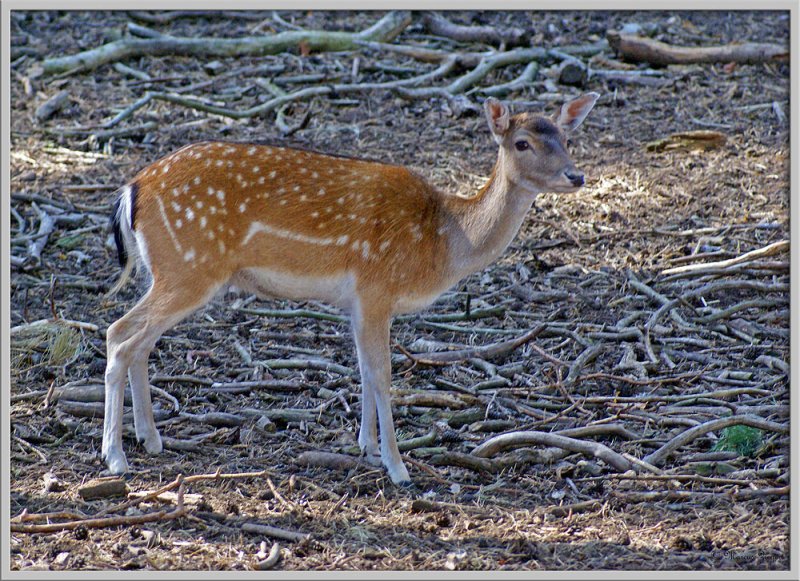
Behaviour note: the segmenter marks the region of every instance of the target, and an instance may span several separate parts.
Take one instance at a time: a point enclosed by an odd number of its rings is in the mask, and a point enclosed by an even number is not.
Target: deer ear
[[[494,138],[497,143],[501,143],[503,138],[509,127],[509,111],[506,105],[492,97],[488,97],[484,102],[484,109],[488,124]]]
[[[564,131],[569,132],[577,128],[584,120],[595,104],[600,95],[595,92],[590,92],[564,104],[557,119],[557,123]]]

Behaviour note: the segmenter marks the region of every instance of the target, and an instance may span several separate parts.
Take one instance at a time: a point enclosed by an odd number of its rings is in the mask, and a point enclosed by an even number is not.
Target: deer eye
[[[528,149],[529,149],[529,144],[528,142],[524,140],[520,140],[515,143],[515,148],[519,151],[524,151]]]

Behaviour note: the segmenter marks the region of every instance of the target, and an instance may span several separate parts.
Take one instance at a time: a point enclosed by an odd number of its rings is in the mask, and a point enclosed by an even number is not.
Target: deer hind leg
[[[162,442],[154,421],[147,366],[148,357],[159,337],[167,330],[208,301],[220,285],[215,285],[201,294],[196,285],[183,292],[172,287],[167,290],[155,283],[146,296],[124,316],[108,328],[107,347],[108,358],[105,380],[106,400],[102,452],[111,473],[123,473],[128,471],[128,465],[122,446],[122,420],[125,380],[130,379],[136,437],[152,455],[162,451]]]
[[[362,422],[358,441],[364,452],[368,454],[377,448],[376,414],[380,429],[380,449],[381,459],[392,481],[397,484],[410,484],[410,477],[398,450],[391,408],[390,391],[391,382],[390,339],[390,315],[378,309],[370,309],[361,304],[355,310],[353,318],[353,327],[364,396],[362,403]]]
[[[375,395],[371,384],[363,380],[365,372],[362,367],[361,373],[362,377],[362,415],[358,441],[363,456],[370,464],[377,465],[381,464],[380,452],[378,442],[377,419],[377,411]],[[359,362],[363,359],[359,353]]]

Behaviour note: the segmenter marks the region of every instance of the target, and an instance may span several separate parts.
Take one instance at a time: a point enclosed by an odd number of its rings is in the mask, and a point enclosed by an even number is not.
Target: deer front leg
[[[361,375],[363,399],[362,404],[362,423],[359,436],[359,443],[363,451],[368,455],[377,448],[377,432],[375,424],[376,416],[380,427],[380,451],[381,459],[391,479],[395,484],[406,485],[410,484],[410,477],[398,450],[391,408],[390,392],[391,380],[390,351],[390,315],[377,309],[364,308],[363,304],[356,309],[353,318],[353,327]]]

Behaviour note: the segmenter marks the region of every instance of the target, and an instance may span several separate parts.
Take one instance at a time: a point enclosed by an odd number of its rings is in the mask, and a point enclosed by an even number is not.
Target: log
[[[701,47],[689,47],[672,45],[649,38],[623,34],[618,31],[608,30],[607,35],[609,45],[625,60],[631,62],[641,62],[664,66],[674,64],[722,63],[734,62],[748,64],[754,64],[780,61],[789,62],[789,47],[770,43],[738,43]]]
[[[268,36],[235,38],[231,39],[178,37],[167,35],[150,38],[126,38],[69,56],[47,59],[42,63],[43,73],[49,75],[62,73],[77,69],[83,71],[92,70],[104,64],[132,57],[153,56],[231,57],[235,56],[275,54],[297,48],[302,44],[312,51],[344,51],[358,48],[357,41],[391,41],[411,23],[411,14],[407,11],[394,11],[388,13],[371,27],[356,33],[333,31],[288,31]]]

